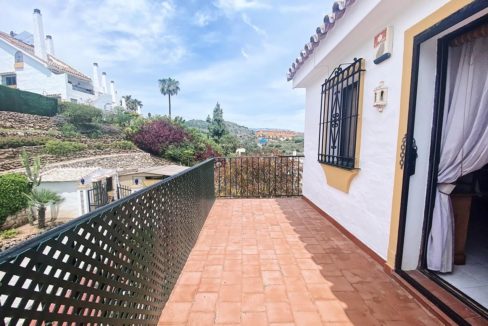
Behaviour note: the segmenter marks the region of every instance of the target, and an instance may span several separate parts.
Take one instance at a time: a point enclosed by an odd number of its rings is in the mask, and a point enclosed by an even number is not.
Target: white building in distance
[[[84,104],[90,104],[102,109],[110,109],[120,103],[115,87],[114,80],[109,83],[105,72],[100,73],[98,64],[93,62],[93,74],[91,78],[57,58],[55,54],[53,39],[51,35],[45,35],[41,13],[39,9],[34,9],[33,15],[34,33],[23,32],[19,34],[12,32],[8,33],[0,32],[0,70],[1,84],[6,86],[68,101]]]

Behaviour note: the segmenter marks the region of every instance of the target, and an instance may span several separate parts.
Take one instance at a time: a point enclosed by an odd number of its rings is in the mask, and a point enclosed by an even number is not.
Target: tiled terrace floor
[[[405,291],[383,271],[381,266],[364,253],[302,199],[257,199],[217,200],[163,312],[160,319],[160,325],[291,325],[437,325],[441,323],[427,312]]]

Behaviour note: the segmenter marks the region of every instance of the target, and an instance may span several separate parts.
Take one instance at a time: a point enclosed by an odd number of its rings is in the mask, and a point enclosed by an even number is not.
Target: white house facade
[[[488,305],[488,250],[475,241],[477,228],[484,230],[487,223],[475,215],[476,206],[483,207],[488,198],[482,190],[488,159],[488,146],[486,130],[488,115],[474,102],[484,104],[488,95],[488,80],[482,68],[471,71],[471,67],[488,67],[488,2],[463,0],[413,0],[409,1],[387,0],[347,0],[334,2],[331,14],[326,16],[288,71],[288,78],[295,88],[304,88],[306,93],[303,195],[389,269],[397,272],[416,288],[428,287],[418,279],[425,276],[464,304],[480,318],[486,318]],[[472,186],[473,192],[462,193],[463,198],[470,196],[471,217],[463,218],[456,211],[457,197],[462,189],[461,184]],[[463,153],[449,161],[444,149],[446,138],[459,145],[448,152]],[[449,308],[447,314],[455,320],[467,320],[462,312]],[[464,117],[472,115],[472,120],[448,117],[457,110],[464,112]],[[474,273],[472,286],[465,286],[468,269]],[[469,104],[454,105],[456,99],[470,98]],[[452,169],[452,176],[443,176],[443,169]],[[475,136],[468,137],[466,130],[476,131]],[[472,57],[462,57],[469,50]],[[456,261],[459,253],[465,260]],[[470,148],[464,148],[475,138]],[[445,206],[436,196],[443,198]]]
[[[40,9],[35,9],[33,14],[34,34],[24,32],[17,34],[13,32],[8,33],[0,32],[0,68],[1,84],[7,86],[48,96],[58,98],[64,101],[69,101],[84,104],[90,104],[102,109],[108,109],[119,104],[120,99],[115,88],[114,80],[109,83],[105,71],[101,75],[97,63],[93,63],[93,74],[91,78],[61,60],[55,56],[54,43],[51,35],[45,35]]]

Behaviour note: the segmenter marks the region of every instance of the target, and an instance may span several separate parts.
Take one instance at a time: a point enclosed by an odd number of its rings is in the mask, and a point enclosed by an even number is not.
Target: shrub
[[[92,106],[88,105],[74,103],[68,102],[63,102],[59,104],[61,114],[67,117],[71,123],[77,126],[81,124],[91,123],[100,121],[102,117],[102,110]]]
[[[98,150],[104,150],[110,147],[110,145],[108,144],[102,143],[96,142],[98,143],[95,143],[91,145],[90,146],[90,147],[95,149]]]
[[[87,148],[87,146],[83,144],[77,142],[61,141],[55,140],[51,140],[46,143],[45,147],[45,151],[47,154],[59,156],[64,156],[81,151]]]
[[[118,127],[114,125],[106,124],[99,124],[100,132],[104,135],[118,136],[122,136],[123,134],[122,130]]]
[[[203,161],[209,159],[209,158],[218,157],[220,156],[220,153],[213,148],[209,145],[206,145],[204,149],[199,151],[195,153],[195,160],[198,161]]]
[[[131,121],[139,117],[140,116],[136,113],[130,112],[125,109],[122,107],[115,107],[112,112],[106,114],[105,119],[108,123],[112,123],[117,125],[121,127],[126,127],[130,125]]]
[[[135,148],[135,146],[132,142],[123,140],[121,141],[116,141],[111,144],[111,147],[115,149],[126,150],[131,150]]]
[[[166,149],[171,145],[177,145],[182,143],[189,138],[189,134],[181,127],[173,125],[169,120],[156,120],[142,126],[140,130],[133,135],[132,140],[138,147],[153,154],[158,155],[163,154]]]
[[[54,128],[50,128],[49,130],[48,128],[47,135],[51,137],[55,137],[61,134],[58,130]]]
[[[50,139],[46,137],[32,137],[24,138],[13,136],[6,136],[8,137],[4,137],[0,138],[0,149],[12,148],[16,148],[26,146],[36,146],[43,145]]]
[[[0,86],[0,111],[7,111],[46,116],[54,116],[58,111],[58,103],[57,99],[48,97],[33,93],[10,88],[5,86]]]
[[[60,128],[60,129],[62,136],[67,137],[75,137],[79,135],[79,134],[76,127],[73,124],[69,123],[64,123]]]
[[[10,173],[8,174],[0,175],[0,225],[2,225],[8,216],[16,213],[24,208],[26,209],[28,200],[24,193],[28,193],[30,191],[30,187],[27,179],[24,175],[16,173]]]
[[[168,147],[165,151],[164,153],[164,157],[170,160],[175,161],[179,163],[191,165],[193,163],[195,155],[195,151],[193,147],[189,144],[187,144],[182,146],[170,145]]]
[[[10,239],[15,237],[20,232],[17,230],[13,229],[9,229],[0,232],[0,238],[5,239]]]

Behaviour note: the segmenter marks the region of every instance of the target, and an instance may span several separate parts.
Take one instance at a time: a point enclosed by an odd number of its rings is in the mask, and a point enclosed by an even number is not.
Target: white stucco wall
[[[385,0],[381,1],[358,1],[336,25],[305,65],[298,72],[294,79],[294,86],[306,88],[305,147],[305,156],[303,180],[303,194],[379,255],[386,260],[389,237],[394,173],[396,158],[396,148],[398,133],[400,93],[402,71],[404,32],[408,28],[438,8],[447,1],[442,0],[430,1],[402,1]],[[349,193],[344,193],[327,185],[321,166],[317,161],[318,129],[320,110],[320,93],[321,85],[334,67],[342,63],[351,62],[354,57],[365,58],[364,90],[361,141],[359,164],[360,172],[352,182]],[[393,26],[393,49],[391,58],[378,65],[373,64],[374,55],[373,42],[374,35],[386,26]],[[383,80],[388,90],[388,105],[381,114],[373,105],[373,90]],[[358,26],[348,26],[349,14]],[[327,45],[329,37],[333,45]]]
[[[60,95],[62,100],[67,101],[74,99],[77,103],[93,105],[101,109],[112,109],[112,96],[110,92],[93,94],[76,89],[73,89],[73,85],[88,89],[94,89],[91,81],[82,80],[74,76],[69,76],[65,73],[61,74],[56,74],[51,71],[43,64],[28,55],[24,54],[24,65],[22,69],[15,69],[14,65],[15,59],[14,59],[17,49],[0,39],[0,74],[5,73],[15,73],[17,77],[17,88],[21,90],[28,91],[44,95]]]
[[[42,188],[48,189],[55,192],[63,197],[64,201],[60,204],[59,209],[59,213],[58,218],[62,219],[78,217],[80,212],[80,196],[78,188],[78,184],[77,180],[72,182],[42,182],[40,186]],[[49,210],[47,213],[47,218],[51,217]]]
[[[13,51],[11,47],[6,45],[5,43],[0,41],[0,73],[13,72],[15,71],[14,66],[14,55],[15,51]]]
[[[15,72],[17,77],[17,89],[28,91],[43,95],[50,94],[60,94],[62,98],[66,98],[67,74],[55,74],[48,69],[43,64],[24,54],[24,68],[15,70],[14,65],[14,57],[16,49],[2,41],[0,41],[0,73],[9,72]]]

